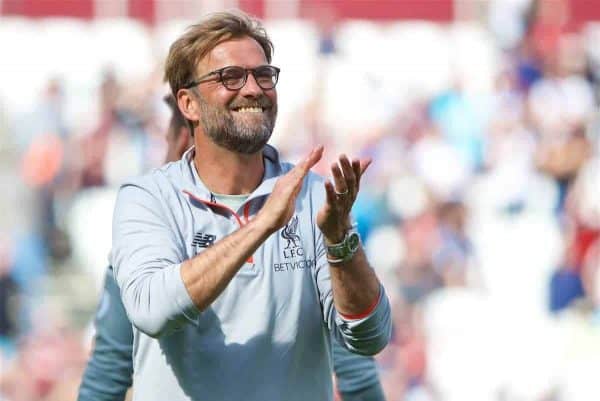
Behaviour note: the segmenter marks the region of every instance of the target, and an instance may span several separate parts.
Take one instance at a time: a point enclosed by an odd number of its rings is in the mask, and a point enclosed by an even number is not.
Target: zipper
[[[227,211],[232,214],[235,218],[240,228],[244,227],[249,222],[249,218],[250,202],[246,202],[243,212],[244,222],[241,217],[238,215],[236,211],[225,205],[216,202],[216,199],[212,193],[210,194],[211,200],[209,201],[200,198],[196,196],[187,190],[183,190],[184,193],[195,200],[207,206],[212,207],[219,208]],[[250,256],[246,262],[252,264],[254,263],[253,256]]]

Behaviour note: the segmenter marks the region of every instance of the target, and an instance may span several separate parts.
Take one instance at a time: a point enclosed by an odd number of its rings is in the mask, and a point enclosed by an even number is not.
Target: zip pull
[[[250,202],[247,202],[245,206],[244,205],[243,214],[245,220],[245,224],[248,224],[249,222],[249,216],[250,206]]]
[[[250,202],[247,202],[244,208],[244,217],[246,221],[244,223],[240,217],[235,211],[224,205],[218,203],[213,193],[211,191],[210,196],[210,200],[209,204],[213,206],[219,207],[228,211],[234,216],[240,228],[249,222],[249,218]],[[186,190],[183,190],[184,193],[202,203],[207,205],[207,202],[195,196],[190,192]],[[254,259],[252,254],[246,261],[246,263],[254,264]]]

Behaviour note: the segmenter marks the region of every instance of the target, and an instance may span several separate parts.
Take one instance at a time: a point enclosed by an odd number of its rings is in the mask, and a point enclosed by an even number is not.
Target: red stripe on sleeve
[[[349,320],[356,320],[364,318],[368,316],[375,310],[379,303],[380,296],[379,292],[374,302],[364,311],[360,313],[351,315],[345,314],[342,313],[338,311],[338,312],[344,319]]]

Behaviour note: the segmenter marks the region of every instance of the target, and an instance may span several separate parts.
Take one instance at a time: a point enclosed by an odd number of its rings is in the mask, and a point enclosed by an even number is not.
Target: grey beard
[[[200,103],[202,116],[199,122],[207,136],[216,144],[231,151],[243,154],[253,154],[262,150],[270,138],[273,130],[276,118],[277,110],[274,104],[267,113],[266,118],[260,125],[251,125],[234,119],[232,112],[224,108],[209,105],[201,98]]]

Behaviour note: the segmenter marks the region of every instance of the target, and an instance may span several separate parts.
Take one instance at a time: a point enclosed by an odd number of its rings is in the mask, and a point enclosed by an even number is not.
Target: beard
[[[277,113],[277,105],[266,96],[262,95],[255,99],[238,99],[233,101],[227,106],[212,105],[206,102],[202,97],[198,96],[201,113],[200,123],[205,134],[216,144],[231,151],[243,154],[253,154],[262,150],[270,138],[274,127]],[[263,107],[263,113],[241,113],[233,110],[242,107]]]

